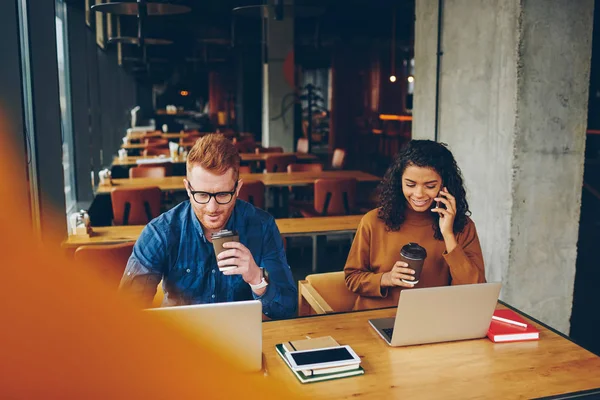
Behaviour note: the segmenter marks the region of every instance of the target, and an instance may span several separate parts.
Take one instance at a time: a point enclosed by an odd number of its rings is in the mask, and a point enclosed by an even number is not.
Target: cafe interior
[[[304,338],[312,329],[360,348],[344,332],[348,318],[368,320],[365,312],[353,312],[356,296],[345,286],[344,266],[364,214],[380,206],[378,186],[395,157],[414,138],[446,143],[460,167],[483,252],[487,282],[501,282],[500,305],[516,310],[541,331],[538,348],[496,343],[483,360],[463,355],[478,349],[458,347],[470,374],[482,370],[505,383],[482,377],[480,398],[537,397],[585,391],[600,396],[600,322],[596,246],[600,231],[600,216],[594,211],[600,204],[600,1],[546,1],[364,0],[145,0],[112,2],[105,0],[9,1],[0,22],[5,63],[0,68],[0,110],[8,121],[6,137],[19,168],[6,172],[27,185],[22,192],[35,238],[59,250],[77,268],[99,266],[94,273],[116,292],[136,241],[149,222],[189,199],[184,182],[187,156],[198,139],[217,133],[231,141],[241,156],[240,177],[245,181],[238,197],[274,216],[298,293],[296,326],[263,318],[263,354],[272,369],[282,362],[266,346],[277,333],[299,328]],[[307,385],[311,397],[384,396],[372,388],[379,371],[369,378],[369,363],[362,378]],[[442,394],[442,398],[465,396],[455,375]],[[307,390],[285,369],[276,375],[295,390]],[[521,369],[508,370],[509,359],[519,353],[526,359]],[[388,380],[397,393],[413,394],[403,381]],[[318,328],[302,321],[336,317]],[[403,363],[399,353],[377,362]],[[163,291],[160,285],[152,307],[161,306]],[[414,351],[433,356],[430,346],[417,346]],[[365,326],[359,336],[378,340]],[[504,364],[493,364],[491,352],[503,359]]]

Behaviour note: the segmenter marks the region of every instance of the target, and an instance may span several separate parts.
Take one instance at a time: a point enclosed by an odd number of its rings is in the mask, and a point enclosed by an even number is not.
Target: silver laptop
[[[220,352],[234,360],[244,371],[258,371],[262,369],[262,303],[256,300],[223,303],[205,304],[149,309],[145,311],[154,316],[174,323],[204,341],[209,340],[211,347],[218,347]]]
[[[369,320],[370,324],[390,346],[402,346],[481,338],[486,336],[499,295],[501,287],[500,283],[474,284],[403,290],[400,295],[396,317]]]

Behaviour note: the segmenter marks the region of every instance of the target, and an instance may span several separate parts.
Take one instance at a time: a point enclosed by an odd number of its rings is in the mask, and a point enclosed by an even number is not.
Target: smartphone
[[[288,352],[286,355],[292,369],[296,371],[310,369],[314,369],[330,367],[345,366],[361,363],[360,357],[354,352],[350,346],[346,345],[344,346],[297,351]]]
[[[442,202],[438,201],[436,201],[436,207],[434,208],[439,208],[446,209],[446,205]],[[440,198],[444,198],[443,197],[441,194],[441,190],[436,197]]]

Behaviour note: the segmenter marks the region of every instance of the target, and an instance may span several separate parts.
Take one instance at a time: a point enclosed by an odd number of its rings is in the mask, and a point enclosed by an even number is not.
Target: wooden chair
[[[158,286],[157,287],[157,291],[153,300],[151,308],[160,308],[162,304],[164,297],[163,281],[161,280]]]
[[[288,188],[294,199],[290,201],[290,205],[299,204],[309,205],[305,200],[312,200],[313,196],[313,187],[290,187]],[[299,172],[319,172],[323,171],[323,165],[319,163],[312,163],[308,164],[292,164],[288,165],[287,170],[288,173]]]
[[[76,263],[86,268],[93,268],[97,274],[112,286],[117,289],[124,272],[125,268],[134,246],[135,242],[106,245],[87,245],[78,247],[74,254],[74,259]]]
[[[243,153],[254,153],[257,148],[256,142],[252,138],[240,139],[234,138],[233,141],[234,145],[238,151],[238,152]]]
[[[345,277],[343,271],[308,275],[305,280],[298,282],[298,315],[301,316],[339,312],[347,312],[352,311],[358,295],[350,291],[345,284]]]
[[[323,170],[323,164],[318,163],[314,163],[302,164],[295,163],[293,164],[289,164],[287,168],[287,172],[289,173],[296,172],[322,172]]]
[[[255,149],[255,153],[257,154],[266,153],[283,153],[283,148],[281,147],[270,147],[266,148],[262,147],[258,147]]]
[[[145,156],[155,156],[164,155],[168,157],[170,156],[170,151],[168,147],[154,146],[150,146],[143,150],[142,155]]]
[[[239,198],[252,204],[256,207],[263,209],[265,208],[265,187],[262,181],[252,181],[250,182],[244,182],[240,190]]]
[[[299,138],[297,142],[296,151],[299,153],[308,153],[309,148],[308,143],[308,139],[306,138]]]
[[[173,174],[173,167],[174,169],[173,163],[169,162],[157,162],[155,163],[149,163],[137,164],[136,167],[139,168],[150,168],[161,167],[165,169],[165,176],[172,176]]]
[[[247,174],[252,173],[251,167],[249,166],[240,166],[239,169],[239,173],[242,174]]]
[[[287,171],[287,166],[296,162],[296,156],[292,154],[282,155],[284,154],[268,154],[265,159],[265,168],[264,172],[283,172]]]
[[[166,168],[163,166],[159,166],[155,165],[149,166],[143,166],[133,167],[129,169],[129,178],[141,178],[145,177],[150,178],[161,178],[166,177]]]
[[[166,139],[150,137],[144,139],[144,144],[147,146],[168,146],[169,141]]]
[[[111,198],[113,214],[113,221],[114,225],[145,225],[160,214],[161,210],[161,190],[157,187],[121,188],[117,187],[111,190]]]
[[[314,202],[312,208],[307,208],[301,207],[299,211],[305,217],[323,216],[350,215],[356,208],[356,197],[357,183],[356,179],[350,178],[339,179],[337,178],[319,179],[315,181],[314,188]]]
[[[332,169],[343,169],[345,165],[346,157],[346,151],[343,149],[336,148],[334,151],[331,164]]]

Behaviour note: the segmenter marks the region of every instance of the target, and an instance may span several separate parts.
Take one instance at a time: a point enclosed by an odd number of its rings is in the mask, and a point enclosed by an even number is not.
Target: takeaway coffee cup
[[[109,169],[104,169],[100,171],[99,170],[100,185],[105,185],[109,186],[112,185],[111,172]]]
[[[424,261],[427,256],[426,250],[422,247],[416,243],[408,243],[401,248],[400,255],[401,260],[407,263],[409,268],[415,271],[413,281],[401,279],[406,283],[417,284],[419,281],[423,266]]]
[[[216,257],[223,251],[228,249],[223,248],[223,244],[227,242],[239,242],[239,237],[237,232],[228,230],[222,230],[211,235],[211,237]],[[219,271],[225,271],[233,269],[238,266],[233,265],[231,266],[227,266],[219,267]]]

